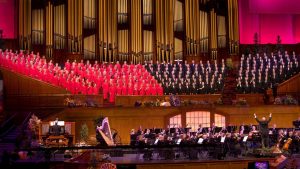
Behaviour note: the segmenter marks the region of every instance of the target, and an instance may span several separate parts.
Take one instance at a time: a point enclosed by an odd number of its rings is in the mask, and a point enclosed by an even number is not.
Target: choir
[[[14,53],[10,50],[4,51],[0,50],[0,66],[4,67],[25,75],[65,88],[73,94],[96,95],[103,92],[103,97],[113,103],[116,95],[163,95],[163,87],[155,79],[141,64],[133,65],[135,64],[127,64],[126,62],[122,65],[118,62],[115,64],[100,64],[96,61],[92,65],[88,60],[85,64],[82,59],[79,63],[75,60],[71,63],[68,59],[65,63],[64,67],[62,69],[56,62],[55,66],[51,59],[48,63],[44,57],[40,57],[38,52],[35,56],[34,52],[27,54],[22,51]]]
[[[223,89],[226,70],[224,59],[218,64],[216,59],[212,65],[209,60],[204,64],[201,59],[198,64],[193,61],[189,65],[186,60],[184,63],[179,62],[173,63],[171,60],[168,64],[164,61],[155,63],[145,61],[144,65],[140,64],[127,64],[126,60],[122,65],[117,61],[116,63],[98,63],[96,60],[93,64],[88,61],[84,62],[82,59],[80,62],[67,60],[62,68],[51,60],[47,62],[45,58],[31,52],[30,54],[23,51],[13,53],[12,50],[0,51],[0,66],[10,69],[17,72],[66,89],[73,94],[96,95],[102,93],[104,99],[110,102],[114,102],[116,95],[137,95],[148,96],[176,94],[182,95],[207,94],[220,93]],[[242,55],[239,66],[237,82],[237,91],[240,93],[263,93],[267,88],[271,88],[289,78],[300,71],[299,60],[294,51],[290,56],[286,50],[283,56],[280,52],[275,56],[272,52],[269,57],[265,52],[262,57],[257,53],[255,57],[250,54],[246,56]]]
[[[292,76],[300,72],[300,66],[299,64],[300,58],[296,56],[295,52],[290,56],[286,50],[283,56],[280,51],[276,54],[271,53],[269,56],[265,52],[262,57],[258,52],[254,57],[250,54],[245,56],[243,53],[240,61],[238,77],[237,82],[237,91],[240,93],[263,93],[266,89],[271,88],[282,82],[286,80]]]
[[[223,81],[225,76],[226,70],[224,59],[222,59],[220,64],[217,63],[217,60],[214,61],[214,64],[210,64],[208,60],[205,65],[201,59],[198,64],[193,60],[191,64],[188,64],[186,60],[184,63],[179,62],[173,63],[171,60],[168,64],[164,61],[161,63],[158,62],[154,64],[152,61],[148,62],[145,62],[145,66],[148,71],[161,83],[164,88],[164,94],[168,95],[169,94],[189,95],[200,94],[212,94],[217,93],[222,91],[224,82]]]

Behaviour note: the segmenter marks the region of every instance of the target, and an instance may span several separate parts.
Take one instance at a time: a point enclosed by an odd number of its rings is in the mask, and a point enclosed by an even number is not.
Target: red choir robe
[[[150,87],[146,87],[145,91],[145,95],[149,96],[150,94],[151,96],[151,91]]]
[[[142,87],[141,88],[140,86],[139,95],[144,96],[146,93],[146,88]]]
[[[139,95],[139,91],[138,87],[134,87],[133,92],[134,95]]]
[[[133,95],[134,94],[133,89],[133,87],[132,86],[128,86],[128,90],[127,88],[128,92],[128,95]]]
[[[103,98],[105,99],[109,98],[108,97],[109,86],[107,82],[104,82],[102,86],[103,94]]]
[[[116,89],[114,85],[112,85],[111,87],[110,85],[109,92],[109,102],[113,103],[115,100]]]
[[[116,95],[122,95],[122,86],[117,86],[116,91]]]
[[[157,95],[161,96],[162,94],[163,96],[163,88],[161,86],[157,86],[156,88],[157,92]]]
[[[128,86],[124,85],[122,87],[122,95],[127,95],[127,87]]]
[[[72,65],[68,62],[65,63],[65,67],[69,72],[71,67],[71,66]]]
[[[94,85],[93,88],[93,93],[94,95],[98,95],[99,93],[99,87],[96,85]]]
[[[92,86],[88,86],[87,89],[87,94],[89,95],[93,95],[94,94],[93,91],[93,87]]]
[[[151,95],[157,95],[157,92],[156,87],[151,87],[153,86],[150,87]]]

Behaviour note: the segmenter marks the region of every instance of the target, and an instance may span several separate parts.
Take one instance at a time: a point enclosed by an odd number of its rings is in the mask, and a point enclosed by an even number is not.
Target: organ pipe
[[[218,32],[217,30],[218,36],[218,48],[225,48],[226,46],[226,31],[225,16],[217,16],[217,28]]]
[[[141,0],[131,0],[131,45],[132,43],[131,52],[131,61],[132,59],[133,63],[137,63],[142,62],[142,54],[143,50],[142,41],[142,17],[141,19],[142,7]]]
[[[148,31],[144,30],[143,33],[144,41],[143,45],[144,43],[143,47],[144,55],[144,60],[145,60],[149,61],[153,59],[152,56],[153,58],[153,33],[152,31]]]
[[[129,55],[128,51],[129,49],[128,45],[129,47],[128,40],[128,30],[119,30],[118,33],[118,48],[119,60],[121,61],[125,61],[129,60]]]
[[[213,8],[210,12],[210,38],[211,36],[210,41],[211,57],[212,60],[216,60],[217,58],[217,25],[216,27],[217,21],[217,16]]]
[[[118,0],[117,9],[118,7],[118,23],[120,24],[124,24],[128,22],[128,0]]]
[[[82,53],[83,51],[82,47],[83,41],[83,34],[82,36],[83,29],[82,20],[83,12],[82,10],[83,0],[78,0],[76,1],[72,0],[68,0],[68,51],[71,52],[77,52]]]
[[[99,38],[99,42],[100,60],[106,62],[111,62],[116,60],[117,54],[117,10],[118,12],[117,5],[117,0],[99,0],[99,34],[98,32]]]
[[[85,0],[84,3],[84,29],[90,30],[95,29],[96,17],[95,0]],[[87,37],[84,37],[84,59],[95,59],[96,57],[96,35],[94,34],[88,34]]]
[[[189,55],[200,55],[200,53],[208,52],[208,13],[204,11],[198,10],[200,1],[190,0],[186,0],[185,3],[185,17],[186,43],[186,54]],[[206,1],[201,1],[202,3],[206,3]]]
[[[174,41],[174,25],[173,21],[174,15],[174,0],[156,0],[156,34],[157,54],[157,60],[160,61],[167,61],[174,60],[174,51],[173,47]]]
[[[152,10],[153,10],[152,3],[153,5],[152,0],[143,0],[143,24],[147,25],[151,25],[152,23],[152,15],[153,17]]]
[[[199,49],[201,53],[209,52],[208,51],[208,35],[209,37],[208,32],[208,16],[207,12],[201,11],[199,13],[199,24],[200,22],[199,27],[200,27],[199,30],[199,46],[200,44],[199,48],[201,49]]]
[[[19,0],[19,44],[21,49],[26,50],[30,50],[31,48],[31,0]]]
[[[53,6],[50,2],[50,0],[47,4],[46,9],[46,56],[48,57],[52,57],[53,53],[53,28],[52,30],[53,24]]]
[[[66,31],[66,23],[65,18],[66,20],[65,13],[65,5],[63,4],[54,7],[54,45],[55,49],[64,49],[65,47]]]
[[[238,0],[228,0],[228,21],[229,43],[229,52],[232,54],[237,54],[238,52],[239,36],[238,19]]]

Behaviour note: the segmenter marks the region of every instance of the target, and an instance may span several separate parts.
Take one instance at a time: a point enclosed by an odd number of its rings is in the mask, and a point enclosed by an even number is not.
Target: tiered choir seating
[[[85,64],[82,60],[79,64],[75,61],[71,63],[68,60],[65,64],[64,68],[61,68],[56,62],[55,66],[52,61],[47,62],[45,58],[41,58],[37,52],[36,56],[33,52],[30,54],[26,54],[22,51],[19,53],[14,53],[8,50],[4,51],[0,50],[0,66],[4,67],[13,71],[35,78],[67,89],[73,94],[96,95],[102,92],[104,99],[109,99],[110,103],[115,101],[115,95],[163,95],[163,90],[161,86],[146,70],[141,64],[136,65],[130,64],[129,66],[126,62],[121,66],[118,62],[115,64],[98,64],[97,61],[92,65],[88,60]]]
[[[73,94],[94,95],[102,93],[104,98],[114,103],[116,95],[129,95],[150,96],[176,94],[182,95],[209,94],[220,93],[224,85],[224,78],[226,74],[226,67],[223,59],[219,65],[216,60],[212,65],[208,60],[204,65],[201,61],[196,64],[193,60],[191,64],[177,62],[173,64],[172,62],[167,63],[165,62],[159,63],[145,62],[145,64],[127,64],[126,61],[121,65],[118,61],[114,64],[100,63],[96,61],[93,65],[88,61],[85,63],[82,59],[79,63],[75,61],[71,62],[67,61],[62,69],[57,63],[55,65],[51,60],[47,62],[45,58],[33,53],[27,54],[22,51],[14,53],[8,50],[4,51],[0,50],[0,66],[4,67],[13,71],[41,80],[66,89]],[[242,55],[239,67],[237,82],[237,89],[239,93],[261,93],[277,84],[282,82],[300,71],[299,63],[300,59],[294,53],[290,56],[286,51],[283,56],[280,52],[274,56],[272,52],[270,56],[266,54],[253,56],[250,54],[246,56]]]
[[[212,64],[208,61],[203,64],[201,60],[199,63],[195,63],[193,60],[191,64],[186,63],[188,62],[182,63],[178,62],[173,64],[172,61],[168,63],[164,62],[160,63],[158,62],[154,64],[151,62],[145,64],[146,69],[161,83],[164,89],[164,94],[168,95],[169,94],[189,95],[198,94],[209,94],[220,93],[223,87],[223,82],[226,70],[225,64],[223,59],[220,65],[215,59],[214,64]]]
[[[237,91],[240,93],[263,93],[266,89],[271,88],[286,80],[296,74],[300,72],[300,68],[299,63],[300,59],[296,55],[294,51],[292,55],[289,55],[287,51],[282,55],[279,51],[275,56],[272,52],[269,56],[265,52],[263,55],[257,54],[254,57],[250,54],[246,56],[242,55],[240,62],[237,83]]]

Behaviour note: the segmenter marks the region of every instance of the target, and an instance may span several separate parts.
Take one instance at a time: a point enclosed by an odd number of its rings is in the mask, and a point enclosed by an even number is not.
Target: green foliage
[[[87,142],[89,136],[88,132],[89,134],[88,128],[86,124],[84,124],[81,126],[80,135],[81,140]]]

